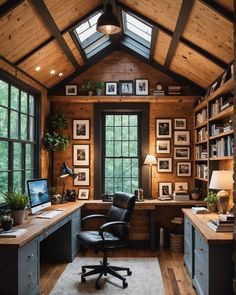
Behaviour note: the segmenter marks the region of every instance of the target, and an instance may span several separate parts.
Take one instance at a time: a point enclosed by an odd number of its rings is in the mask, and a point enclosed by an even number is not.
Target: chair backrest
[[[130,222],[136,198],[134,195],[128,193],[120,192],[115,192],[112,206],[109,209],[107,215],[107,220],[108,222],[115,221],[124,221],[128,223]],[[116,226],[118,227],[113,228],[112,232],[117,235],[118,235],[124,240],[128,240],[129,232],[128,230],[121,226]]]

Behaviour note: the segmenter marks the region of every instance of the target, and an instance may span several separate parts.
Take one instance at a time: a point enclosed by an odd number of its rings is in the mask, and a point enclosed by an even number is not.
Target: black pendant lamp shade
[[[110,35],[113,34],[120,32],[121,30],[120,24],[118,19],[112,10],[112,5],[110,4],[106,4],[105,12],[100,16],[97,22],[97,31],[101,32],[101,33]]]

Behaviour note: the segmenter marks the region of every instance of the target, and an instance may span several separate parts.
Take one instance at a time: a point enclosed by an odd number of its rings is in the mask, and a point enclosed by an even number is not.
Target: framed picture
[[[175,147],[174,150],[174,159],[178,159],[187,160],[190,158],[190,148],[188,147]]]
[[[79,119],[77,120],[73,120],[73,139],[76,139],[85,140],[90,138],[90,123],[89,119]]]
[[[120,80],[119,83],[119,94],[122,95],[133,95],[134,91],[133,86],[133,80]]]
[[[156,140],[156,153],[170,153],[170,140]]]
[[[77,95],[78,86],[76,85],[66,85],[65,88],[65,94],[68,96]]]
[[[149,79],[135,79],[135,94],[138,95],[148,95],[149,93]]]
[[[187,126],[187,122],[186,118],[178,118],[174,119],[174,129],[177,130],[185,130]]]
[[[156,137],[159,138],[171,138],[172,134],[172,120],[170,119],[156,119]]]
[[[191,162],[178,162],[177,165],[177,176],[191,176]]]
[[[90,146],[89,144],[83,145],[78,145],[74,144],[73,147],[73,165],[82,166],[88,166],[90,161]]]
[[[172,172],[172,158],[158,158],[157,169],[158,172]]]
[[[118,82],[114,82],[110,81],[111,82],[105,82],[105,95],[117,95],[118,93]]]
[[[84,200],[85,199],[89,199],[89,189],[79,189],[78,195],[78,199]]]
[[[89,168],[74,168],[74,173],[78,174],[77,175],[75,179],[74,180],[74,186],[89,186],[90,184],[90,172]]]
[[[165,183],[159,182],[159,197],[170,196],[172,195],[172,183]]]
[[[174,191],[177,192],[186,191],[187,193],[188,189],[188,182],[175,182]]]
[[[188,131],[174,131],[174,144],[177,145],[190,145],[190,132]]]

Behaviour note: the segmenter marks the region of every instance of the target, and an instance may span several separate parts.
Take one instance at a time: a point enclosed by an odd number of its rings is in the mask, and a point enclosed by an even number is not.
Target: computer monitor
[[[27,183],[28,192],[30,204],[31,212],[33,214],[41,210],[50,206],[51,206],[51,203],[49,195],[48,186],[48,180],[46,179],[34,179],[32,180],[28,180]]]

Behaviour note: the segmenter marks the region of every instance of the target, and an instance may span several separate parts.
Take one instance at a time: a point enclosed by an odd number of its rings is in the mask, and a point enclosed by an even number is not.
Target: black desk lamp
[[[57,176],[59,178],[65,178],[69,176],[73,177],[74,180],[77,176],[77,174],[72,171],[72,169],[67,166],[66,162],[63,162],[63,163]],[[65,187],[65,180],[63,183],[62,198],[63,202],[64,201]]]

